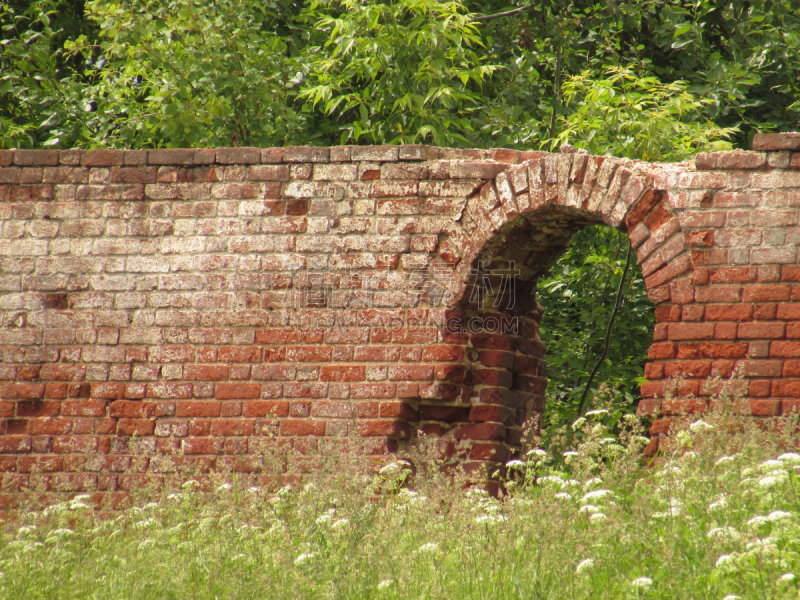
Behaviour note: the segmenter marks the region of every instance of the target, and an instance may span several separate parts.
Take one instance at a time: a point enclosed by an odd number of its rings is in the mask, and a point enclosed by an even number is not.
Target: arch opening
[[[670,295],[664,293],[676,277],[691,277],[691,262],[687,260],[681,230],[665,202],[666,194],[652,189],[652,179],[645,173],[636,174],[614,159],[576,154],[547,155],[510,168],[469,198],[461,222],[467,247],[454,271],[462,277],[457,309],[454,314],[465,349],[466,374],[464,395],[458,401],[469,405],[455,431],[455,438],[470,441],[468,459],[496,465],[516,456],[525,444],[541,435],[548,387],[547,348],[540,331],[547,308],[540,303],[540,282],[568,249],[574,237],[597,227],[616,232],[622,245],[632,247],[631,266],[647,277],[631,279],[641,288],[646,287],[648,301],[640,297],[639,311],[646,307],[645,339],[637,341],[642,351],[632,370],[642,367],[655,332],[652,325],[653,304],[669,303]],[[447,262],[450,238],[459,239],[452,231],[445,238],[439,254]],[[597,348],[589,347],[585,359],[590,364],[597,360]],[[573,388],[579,389],[588,378],[581,377]]]
[[[591,304],[584,298],[554,306],[556,298],[569,290],[556,290],[549,295],[542,286],[554,268],[566,269],[587,259],[587,243],[603,238],[617,244],[610,249],[596,251],[594,257],[607,259],[605,263],[596,261],[592,272],[608,274],[605,281],[580,282],[582,293],[594,285],[599,300],[614,303],[628,240],[624,232],[615,232],[594,217],[573,209],[549,207],[513,221],[496,236],[474,263],[469,288],[462,299],[463,319],[468,336],[467,353],[472,377],[470,400],[473,418],[481,415],[504,425],[504,430],[483,425],[486,435],[505,436],[506,452],[487,442],[471,457],[491,456],[497,460],[506,460],[545,432],[556,437],[577,415],[576,402],[588,382],[589,374],[602,353],[610,310],[596,305],[595,322],[586,323],[587,315],[579,313]],[[634,332],[640,336],[630,344],[640,354],[634,358],[629,354],[624,357],[636,363],[627,369],[641,376],[653,331],[653,305],[645,296],[642,303],[643,282],[638,261],[632,255],[631,270],[639,270],[639,277],[628,274],[625,292],[638,300],[637,311],[643,312],[644,320]],[[583,412],[591,407],[599,383],[609,379],[608,363],[624,354],[622,342],[604,359],[600,377],[595,377]],[[630,404],[623,408],[617,396],[617,409],[628,412],[637,409],[630,380],[629,387],[619,395]],[[575,360],[555,355],[553,351],[570,351],[581,346],[583,351]],[[551,334],[553,321],[560,330]]]

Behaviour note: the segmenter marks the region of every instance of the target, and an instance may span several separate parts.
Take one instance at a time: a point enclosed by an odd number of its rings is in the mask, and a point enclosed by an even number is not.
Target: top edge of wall
[[[501,163],[516,164],[551,154],[543,151],[521,151],[509,149],[464,149],[442,148],[424,145],[383,145],[379,146],[345,146],[329,147],[293,146],[281,148],[260,148],[246,147],[207,149],[91,150],[76,149],[60,150],[0,150],[0,167],[47,167],[68,166],[73,167],[168,166],[189,166],[296,163],[328,163],[360,161],[388,162],[442,160],[489,160]],[[800,133],[782,133],[756,134],[753,141],[753,151],[702,152],[696,156],[697,170],[727,169],[789,168],[790,151],[800,152]],[[784,152],[786,160],[771,159],[767,153]],[[791,156],[791,169],[800,164],[797,156]]]
[[[440,160],[490,160],[501,163],[514,164],[550,154],[542,151],[522,151],[507,149],[456,149],[417,145],[385,146],[354,146],[320,147],[300,146],[266,149],[247,147],[208,149],[94,150],[71,149],[67,150],[0,150],[0,167],[16,166],[23,167],[55,167],[60,166],[81,167],[160,166],[189,166],[296,163],[328,163],[358,161],[388,162]]]

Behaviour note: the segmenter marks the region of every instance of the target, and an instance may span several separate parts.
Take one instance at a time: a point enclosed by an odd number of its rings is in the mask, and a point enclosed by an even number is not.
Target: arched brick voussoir
[[[643,170],[647,165],[626,160],[578,153],[562,153],[539,156],[506,168],[468,197],[461,215],[443,234],[438,252],[442,260],[453,268],[455,278],[463,278],[470,273],[470,267],[481,255],[492,254],[492,247],[502,243],[503,235],[527,220],[535,223],[539,218],[537,213],[547,208],[567,212],[627,232],[645,276],[650,299],[656,304],[670,300],[671,282],[691,270],[692,266],[689,243],[685,241],[675,210],[666,191],[653,187],[660,171]]]
[[[473,243],[480,246],[519,216],[525,216],[545,207],[556,207],[570,209],[615,228],[631,232],[663,197],[653,189],[653,175],[648,173],[635,173],[625,166],[629,161],[577,153],[548,154],[513,166],[500,173],[467,200],[462,222]],[[632,241],[637,247],[648,237],[647,230],[641,229]]]

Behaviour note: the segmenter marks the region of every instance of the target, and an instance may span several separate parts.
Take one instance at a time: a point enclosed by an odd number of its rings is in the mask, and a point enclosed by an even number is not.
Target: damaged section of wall
[[[178,472],[238,471],[259,476],[264,450],[285,443],[310,456],[328,451],[341,435],[353,436],[372,455],[390,454],[422,432],[441,437],[444,453],[463,440],[460,458],[472,469],[502,463],[518,451],[526,424],[544,411],[545,349],[537,333],[543,310],[535,301],[535,284],[581,227],[600,222],[627,232],[640,261],[657,319],[639,412],[661,414],[652,425],[653,451],[676,410],[701,410],[706,396],[699,383],[715,370],[725,375],[742,365],[754,416],[791,412],[800,401],[800,272],[797,262],[800,201],[800,134],[757,135],[754,151],[699,154],[696,163],[648,164],[583,154],[441,149],[422,146],[128,151],[0,151],[0,465],[0,510],[31,494],[45,501],[79,491],[117,499],[146,479]],[[666,379],[684,373],[686,383],[664,403]]]

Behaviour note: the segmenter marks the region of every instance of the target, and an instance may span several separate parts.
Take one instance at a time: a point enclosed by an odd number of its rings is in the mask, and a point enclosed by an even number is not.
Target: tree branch
[[[505,12],[492,15],[487,15],[474,18],[474,21],[480,21],[478,22],[488,21],[504,17],[510,16],[524,12],[532,8],[533,4],[529,6]]]
[[[603,363],[609,349],[612,330],[615,319],[622,302],[623,290],[627,274],[629,270],[631,263],[632,246],[628,248],[625,267],[618,288],[614,308],[609,321],[606,333],[603,351],[592,372],[588,380],[580,401],[578,409],[578,417],[582,416],[585,401],[591,385],[599,369]]]

